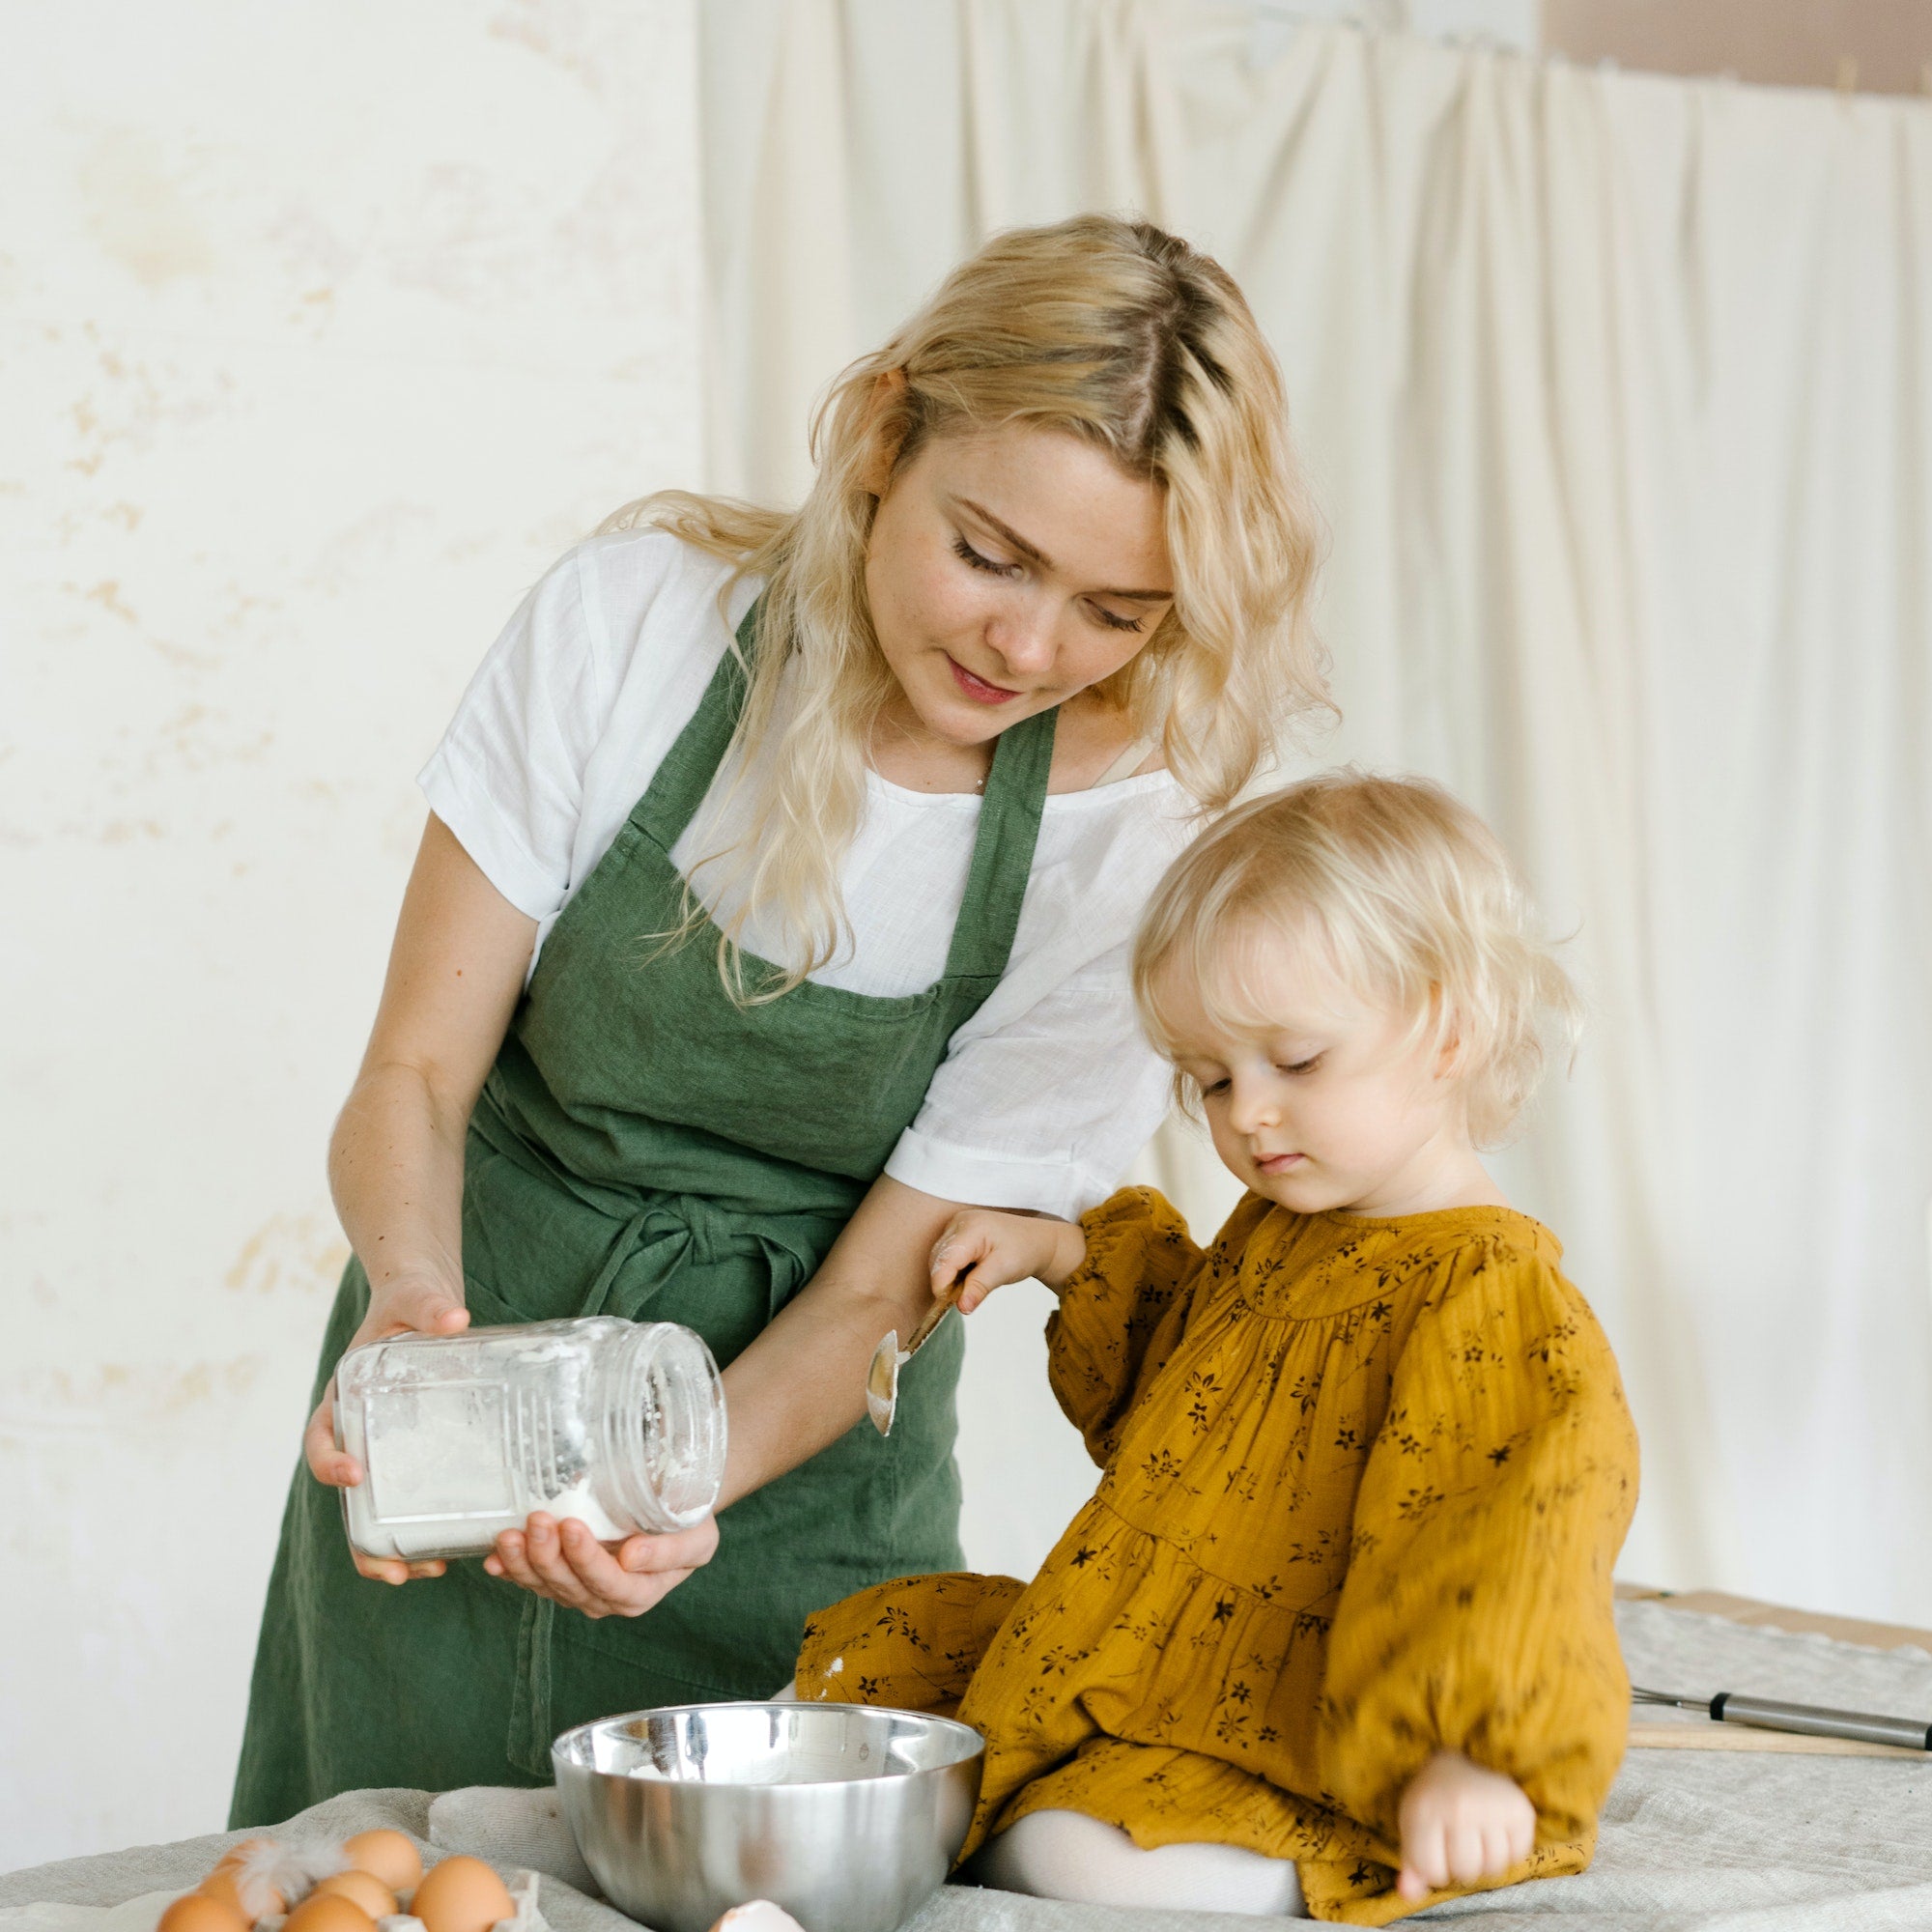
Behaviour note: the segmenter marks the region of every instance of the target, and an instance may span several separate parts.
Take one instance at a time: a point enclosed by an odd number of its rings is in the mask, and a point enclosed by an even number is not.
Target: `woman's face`
[[[1147,642],[1173,600],[1161,493],[1151,482],[1126,474],[1102,449],[1063,432],[1014,427],[929,440],[887,484],[871,531],[866,582],[874,627],[889,664],[920,723],[937,738],[960,746],[984,743],[1026,717],[1059,704],[1122,668]]]

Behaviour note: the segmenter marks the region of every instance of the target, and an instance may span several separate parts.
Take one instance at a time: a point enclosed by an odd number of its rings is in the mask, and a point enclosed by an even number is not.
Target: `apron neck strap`
[[[734,649],[726,649],[697,708],[667,754],[632,817],[668,854],[700,807],[724,759],[739,719],[749,685],[748,669],[755,655],[757,623],[763,603],[757,598],[737,628]]]
[[[999,736],[981,802],[974,849],[959,917],[955,923],[947,964],[947,976],[997,980],[1005,973],[1019,922],[1047,795],[1057,723],[1057,709],[1033,715],[1009,728]]]

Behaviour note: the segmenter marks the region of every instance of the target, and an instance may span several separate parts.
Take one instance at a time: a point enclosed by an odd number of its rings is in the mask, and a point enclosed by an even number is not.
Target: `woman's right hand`
[[[995,1288],[1035,1277],[1057,1291],[1085,1260],[1086,1242],[1079,1225],[1054,1217],[975,1208],[956,1213],[942,1232],[931,1252],[929,1267],[933,1295],[942,1296],[959,1283],[956,1304],[962,1314],[971,1314]]]
[[[400,1278],[372,1293],[369,1307],[348,1348],[406,1332],[451,1336],[467,1328],[470,1318],[460,1293],[438,1277]],[[332,1376],[304,1434],[304,1455],[309,1468],[319,1482],[336,1488],[356,1487],[366,1473],[356,1459],[336,1446],[334,1425],[335,1380]],[[410,1579],[442,1576],[447,1566],[440,1560],[410,1562],[371,1557],[351,1548],[357,1572],[365,1577],[399,1584]]]

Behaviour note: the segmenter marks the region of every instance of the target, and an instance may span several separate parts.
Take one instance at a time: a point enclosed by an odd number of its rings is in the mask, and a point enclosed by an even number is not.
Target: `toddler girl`
[[[1151,905],[1133,958],[1141,1015],[1247,1194],[1206,1254],[1158,1193],[1128,1188],[1074,1223],[980,1208],[958,1214],[931,1257],[936,1293],[963,1279],[962,1311],[1001,1285],[1037,1276],[1061,1298],[1048,1326],[1052,1386],[1104,1473],[1033,1582],[956,1574],[886,1582],[820,1613],[807,1626],[796,1694],[954,1713],[987,1739],[982,1794],[965,1849],[981,1882],[1058,1897],[1383,1922],[1454,1894],[1584,1867],[1627,1730],[1629,1693],[1612,1622],[1612,1565],[1635,1501],[1636,1445],[1612,1355],[1547,1228],[1510,1208],[1477,1157],[1529,1097],[1548,1022],[1575,1026],[1569,982],[1533,935],[1525,897],[1492,835],[1438,787],[1336,773],[1238,809],[1175,862]]]

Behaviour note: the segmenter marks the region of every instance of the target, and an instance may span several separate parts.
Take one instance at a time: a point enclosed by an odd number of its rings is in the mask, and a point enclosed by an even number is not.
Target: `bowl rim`
[[[783,1699],[717,1699],[648,1708],[587,1721],[558,1734],[550,1747],[554,1770],[560,1774],[566,1765],[574,1772],[594,1777],[610,1777],[666,1788],[743,1791],[815,1790],[906,1779],[949,1771],[984,1757],[986,1739],[977,1729],[959,1720],[903,1707]],[[567,1754],[577,1740],[610,1728],[632,1724],[642,1719],[704,1712],[760,1709],[787,1713],[815,1710],[867,1711],[889,1717],[909,1718],[939,1730],[957,1732],[972,1747],[943,1764],[856,1777],[826,1778],[781,1785],[725,1782],[714,1784],[672,1778],[643,1776],[638,1773],[605,1771]]]

